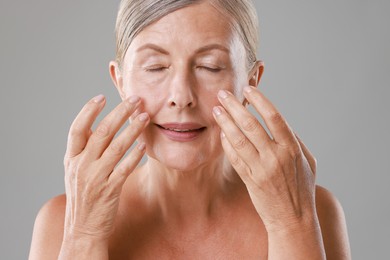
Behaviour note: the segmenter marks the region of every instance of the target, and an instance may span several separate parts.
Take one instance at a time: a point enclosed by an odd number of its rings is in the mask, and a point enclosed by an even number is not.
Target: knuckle
[[[111,179],[115,187],[122,186],[131,172],[131,168],[126,166],[120,165],[122,166],[118,166],[115,170],[115,174],[114,175],[115,177]]]
[[[239,137],[235,138],[235,141],[234,139],[232,145],[235,149],[239,150],[242,149],[246,146],[248,142],[247,138],[241,135]]]
[[[296,145],[291,145],[289,148],[290,156],[294,159],[296,159],[302,156],[302,152],[300,147],[297,143]]]
[[[124,148],[123,144],[122,144],[119,142],[112,142],[109,147],[109,152],[113,155],[120,155],[124,152]]]
[[[127,167],[123,165],[118,165],[120,166],[117,166],[115,170],[116,174],[116,176],[125,176],[128,171],[129,171],[128,167]]]
[[[118,112],[120,116],[124,117],[129,116],[133,109],[133,106],[128,102],[124,102],[123,106],[120,106]]]
[[[85,129],[79,125],[77,124],[72,124],[72,125],[69,131],[69,137],[67,138],[73,138],[77,136],[84,135],[85,131]]]
[[[109,129],[109,128],[106,122],[102,121],[98,126],[95,132],[95,134],[99,137],[104,137],[108,136],[110,132]]]
[[[237,156],[231,156],[230,159],[230,163],[233,165],[231,166],[238,167],[241,165],[241,161],[239,157]]]
[[[245,119],[243,123],[243,130],[248,131],[252,131],[256,130],[258,126],[258,122],[255,118],[251,117],[249,117]]]
[[[121,117],[125,117],[129,115],[129,108],[128,110],[127,105],[123,105],[125,106],[120,106],[117,111],[117,114]]]
[[[275,124],[279,124],[283,122],[283,117],[280,112],[274,111],[276,112],[272,112],[269,116],[269,120],[273,123]]]

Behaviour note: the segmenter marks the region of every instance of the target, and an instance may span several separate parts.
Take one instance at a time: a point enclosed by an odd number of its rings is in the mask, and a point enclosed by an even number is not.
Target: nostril
[[[170,101],[169,104],[171,107],[175,107],[182,108],[187,107],[192,108],[193,106],[193,102],[189,102],[186,106],[179,106],[176,102],[172,101]]]
[[[171,97],[168,101],[167,103],[169,107],[174,108],[184,109],[185,108],[192,108],[196,106],[196,103],[192,95],[187,97],[188,96],[180,95],[176,95],[178,96]]]

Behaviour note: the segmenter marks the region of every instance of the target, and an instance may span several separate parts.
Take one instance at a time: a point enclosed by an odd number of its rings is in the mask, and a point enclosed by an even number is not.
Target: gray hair
[[[207,1],[224,15],[228,17],[233,30],[239,37],[246,51],[247,68],[248,72],[256,62],[256,53],[259,39],[258,26],[258,20],[255,8],[251,0],[121,0],[118,13],[115,32],[116,34],[116,60],[120,68],[126,52],[134,38],[146,27],[161,18],[179,9],[192,5]]]

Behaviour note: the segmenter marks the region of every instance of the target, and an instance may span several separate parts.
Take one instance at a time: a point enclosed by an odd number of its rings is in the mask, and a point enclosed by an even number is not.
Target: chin
[[[177,149],[173,148],[168,151],[165,149],[155,149],[150,153],[148,153],[148,157],[153,159],[162,165],[162,166],[173,170],[186,172],[195,170],[207,164],[207,163],[211,163],[210,156],[198,151],[194,151],[194,149]]]
[[[171,170],[186,172],[194,171],[203,168],[214,165],[216,163],[223,153],[222,145],[215,144],[213,145],[209,142],[205,142],[201,145],[194,143],[188,142],[190,143],[172,143],[168,144],[166,143],[158,145],[147,146],[147,153],[148,157],[156,161],[162,167]],[[207,147],[203,146],[206,144]]]

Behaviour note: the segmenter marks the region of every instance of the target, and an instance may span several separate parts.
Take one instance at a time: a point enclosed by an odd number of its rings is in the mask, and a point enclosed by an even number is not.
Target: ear
[[[117,62],[115,61],[111,61],[109,64],[109,70],[111,78],[114,84],[117,89],[122,100],[126,99],[125,90],[124,92],[123,85],[123,79],[121,71]]]
[[[264,62],[262,61],[256,61],[253,67],[250,71],[248,75],[248,83],[249,85],[254,87],[258,87],[259,84],[264,70]],[[245,97],[242,104],[246,107],[249,103]]]
[[[264,62],[262,61],[256,61],[253,67],[249,73],[248,76],[249,77],[248,82],[250,86],[256,87],[259,85],[264,69]]]

